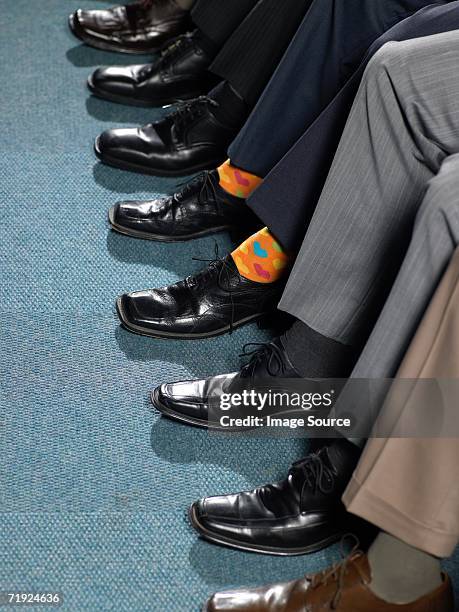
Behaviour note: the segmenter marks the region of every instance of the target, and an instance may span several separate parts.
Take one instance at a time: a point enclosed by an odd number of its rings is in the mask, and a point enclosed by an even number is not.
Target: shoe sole
[[[92,79],[92,75],[90,75],[87,80],[87,86],[92,95],[93,95],[100,99],[124,105],[149,108],[158,108],[179,103],[186,100],[190,100],[203,94],[200,92],[185,94],[180,98],[176,97],[172,98],[156,99],[153,101],[140,100],[106,92],[97,89],[94,84]]]
[[[120,46],[111,44],[109,42],[105,42],[86,34],[84,30],[80,28],[75,20],[73,12],[68,19],[68,23],[71,31],[78,39],[92,47],[106,51],[117,52],[134,55],[148,55],[156,53],[162,48],[162,45],[153,47],[148,49],[140,50]]]
[[[173,237],[144,232],[129,228],[125,228],[114,221],[114,211],[113,207],[108,210],[108,219],[112,229],[121,234],[135,238],[167,243],[173,243],[184,242],[226,231],[230,231],[234,228],[230,226],[223,226],[206,230],[204,230],[183,236],[175,236]]]
[[[181,170],[158,170],[132,163],[133,162],[122,162],[115,158],[102,154],[99,146],[100,136],[95,139],[94,150],[97,157],[101,162],[116,168],[143,174],[160,177],[181,177],[188,176],[206,170],[211,170],[218,166],[224,161],[223,158],[204,164],[199,165]]]
[[[244,325],[254,321],[266,315],[268,313],[262,313],[250,316],[243,319],[232,325],[233,326],[228,325],[220,329],[215,331],[197,334],[183,334],[170,332],[150,331],[131,323],[126,317],[121,305],[121,296],[116,301],[116,307],[117,313],[123,327],[128,330],[136,334],[157,339],[195,340],[202,339],[207,339],[223,335],[231,330],[234,330]]]
[[[194,503],[189,507],[188,516],[193,528],[197,530],[204,539],[215,544],[239,550],[274,556],[298,556],[315,553],[326,548],[332,544],[340,540],[346,532],[342,531],[324,540],[308,546],[295,549],[284,549],[265,546],[256,546],[248,544],[243,544],[238,541],[222,536],[214,534],[206,529],[199,521],[196,515]]]

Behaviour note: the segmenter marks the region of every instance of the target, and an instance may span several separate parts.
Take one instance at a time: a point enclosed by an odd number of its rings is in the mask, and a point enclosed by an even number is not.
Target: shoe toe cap
[[[225,495],[221,496],[214,496],[200,499],[193,504],[193,508],[196,518],[201,522],[209,524],[216,522],[227,520],[234,520],[239,518],[238,503],[237,495]]]
[[[103,132],[96,138],[95,145],[96,152],[101,158],[107,155],[117,157],[134,149],[137,130],[134,128],[121,128],[119,129],[110,129]]]
[[[116,306],[117,312],[121,322],[128,327],[136,323],[136,314],[135,304],[131,298],[130,294],[123,294],[117,298],[116,302]]]
[[[118,142],[117,139],[117,130],[106,130],[97,137],[94,145],[96,154],[100,157],[102,157],[107,153],[109,153],[117,149]]]
[[[110,149],[115,149],[123,146],[126,138],[131,135],[132,130],[128,128],[129,129],[110,129],[106,130],[100,134],[96,141],[98,144],[100,150],[102,151]]]
[[[108,213],[108,220],[111,225],[116,228],[116,227],[121,225],[120,220],[121,222],[121,219],[119,215],[119,204],[121,203],[117,203],[115,204],[109,208]]]
[[[68,24],[71,30],[71,31],[75,33],[78,28],[79,24],[79,18],[80,8],[69,15],[68,20]]]
[[[103,30],[104,23],[103,18],[105,12],[98,10],[89,10],[77,9],[73,14],[73,20],[75,25],[80,28],[86,30],[90,31],[96,34],[101,30]]]
[[[145,303],[148,299],[148,305],[151,306],[148,292],[146,291],[137,291],[124,294],[118,298],[117,303],[119,310],[129,319],[135,320],[144,315],[145,307]]]
[[[119,317],[122,323],[128,327],[144,327],[147,317],[151,318],[152,314],[152,303],[147,292],[143,292],[142,291],[122,294],[117,300],[116,304]]]
[[[222,592],[220,593],[216,593],[209,598],[203,608],[203,612],[228,612],[239,610],[235,606],[234,598],[231,593],[227,592]]]
[[[110,89],[110,86],[115,79],[113,75],[106,72],[110,69],[106,68],[98,68],[88,77],[87,84],[89,89],[93,92],[98,92],[106,89],[106,88]]]
[[[153,126],[145,126],[138,128],[118,128],[106,130],[98,136],[95,142],[95,150],[96,154],[102,161],[111,162],[122,167],[126,165],[141,168],[148,168],[151,164],[151,160],[159,156],[160,151],[156,151],[157,139]]]
[[[168,325],[170,318],[170,307],[168,303],[166,292],[160,289],[155,289],[151,290],[134,292],[121,295],[117,300],[117,310],[121,321],[125,326],[141,333],[156,332],[167,331]]]
[[[116,32],[116,30],[128,24],[125,6],[116,6],[116,7],[105,9],[92,9],[88,10],[78,9],[74,14],[75,23],[79,28],[83,29],[89,34],[106,39]]]
[[[263,603],[255,590],[248,589],[243,591],[225,591],[216,593],[208,599],[204,607],[203,612],[251,612],[256,609],[259,612],[265,610],[268,612],[269,608],[267,607],[261,607]]]
[[[155,201],[152,202],[148,201],[143,202],[141,201],[118,201],[110,210],[110,219],[114,222],[120,225],[127,225],[131,226],[134,223],[140,223],[149,220],[154,210]]]
[[[142,65],[134,65],[132,66],[122,66],[102,67],[98,68],[89,76],[87,84],[91,92],[101,95],[127,96],[134,97],[139,73],[145,67]]]
[[[84,27],[86,24],[90,15],[88,14],[89,12],[81,9],[77,9],[70,15],[69,20],[71,26],[77,26]]]
[[[118,202],[108,209],[108,220],[113,229],[131,236],[136,236],[138,232],[142,232],[144,228],[142,223],[144,218],[134,213],[136,213],[135,209],[129,206],[130,202]]]
[[[114,204],[108,211],[108,218],[110,223],[114,228],[133,229],[137,229],[138,225],[145,219],[145,215],[141,215],[141,211],[135,202],[122,201]]]
[[[156,388],[152,393],[152,403],[161,411],[166,413],[171,412],[178,416],[182,415],[186,421],[187,417],[207,424],[207,412],[205,398],[202,391],[205,381],[181,381],[173,383],[166,383]]]
[[[229,495],[220,497],[206,498],[197,501],[190,507],[190,516],[192,524],[197,531],[205,537],[214,537],[220,540],[236,543],[237,542],[243,544],[251,541],[252,537],[245,520],[241,518],[234,504],[236,500],[236,496]]]
[[[168,383],[164,383],[156,388],[151,392],[151,402],[157,409],[161,411],[165,407],[169,408],[173,397],[171,390],[173,384]]]

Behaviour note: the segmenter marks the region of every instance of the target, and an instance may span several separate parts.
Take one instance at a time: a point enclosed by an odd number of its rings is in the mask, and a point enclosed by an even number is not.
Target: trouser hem
[[[389,501],[378,496],[371,492],[353,476],[342,498],[348,511],[364,519],[390,534],[410,545],[436,557],[443,558],[451,556],[459,540],[459,534],[444,531],[424,523],[416,521],[416,517],[404,515]]]

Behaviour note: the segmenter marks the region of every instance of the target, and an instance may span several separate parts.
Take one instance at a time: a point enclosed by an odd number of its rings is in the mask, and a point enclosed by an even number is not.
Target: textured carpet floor
[[[114,298],[123,291],[167,284],[204,265],[191,259],[213,257],[214,239],[206,239],[183,245],[163,245],[129,239],[109,232],[105,211],[116,199],[148,196],[169,191],[175,183],[114,170],[96,163],[92,149],[93,139],[106,127],[143,123],[159,116],[159,112],[127,108],[90,98],[84,84],[88,73],[99,64],[133,63],[129,57],[93,50],[78,43],[68,31],[66,18],[80,3],[68,0],[2,0],[0,13],[1,103],[0,126],[0,242],[1,264],[0,301],[1,392],[0,427],[0,590],[59,590],[65,595],[64,610],[188,612],[198,610],[209,593],[221,588],[289,578],[326,566],[336,557],[336,547],[316,555],[288,560],[235,552],[199,541],[186,520],[185,511],[190,502],[203,495],[230,492],[272,480],[283,474],[289,462],[303,454],[303,442],[219,438],[160,419],[148,405],[148,390],[164,381],[234,370],[243,342],[264,339],[266,333],[253,326],[213,341],[188,343],[155,341],[130,335],[120,329],[113,308]],[[217,239],[223,253],[231,243],[226,236]],[[107,2],[93,0],[83,7],[107,6]],[[457,563],[451,561],[448,568],[457,574]]]

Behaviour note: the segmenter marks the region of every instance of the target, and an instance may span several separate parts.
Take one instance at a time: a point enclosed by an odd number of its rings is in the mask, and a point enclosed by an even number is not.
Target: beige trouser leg
[[[450,438],[373,438],[368,441],[356,470],[342,498],[348,511],[365,519],[387,532],[415,547],[438,557],[450,556],[459,540],[459,440],[456,429]],[[457,249],[410,346],[397,375],[398,379],[459,379],[459,249]],[[456,397],[459,412],[459,393]],[[421,419],[424,412],[420,410]]]

